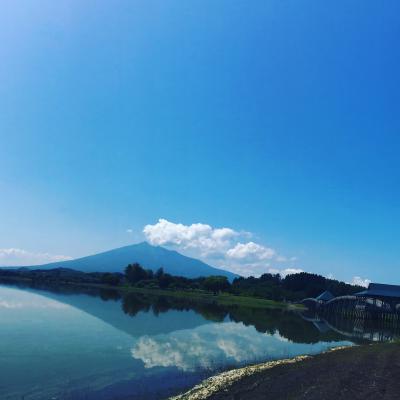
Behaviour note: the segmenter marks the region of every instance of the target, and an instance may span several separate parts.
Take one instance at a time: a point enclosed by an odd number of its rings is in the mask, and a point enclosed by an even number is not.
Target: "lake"
[[[290,357],[303,354],[315,354],[337,346],[350,345],[355,341],[333,329],[320,328],[315,321],[309,322],[292,312],[219,306],[214,304],[133,293],[122,296],[117,291],[70,287],[38,288],[0,285],[0,399],[94,399],[99,400],[118,399],[163,399],[187,389],[217,372],[251,363]]]

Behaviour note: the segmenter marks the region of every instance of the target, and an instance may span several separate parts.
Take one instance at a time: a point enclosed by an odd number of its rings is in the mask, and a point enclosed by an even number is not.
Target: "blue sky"
[[[350,281],[355,276],[390,283],[400,283],[399,253],[400,223],[400,136],[400,85],[399,64],[400,4],[396,1],[242,1],[88,1],[5,1],[0,5],[0,244],[2,263],[50,259],[57,255],[76,257],[145,239],[143,228],[148,225],[159,228],[158,219],[182,225],[185,235],[194,223],[210,226],[211,238],[215,229],[228,228],[238,234],[224,251],[251,243],[275,251],[275,257],[257,259],[256,273],[271,269],[302,269]],[[157,241],[212,261],[215,256],[173,234],[173,242]],[[227,266],[228,259],[214,261]],[[240,268],[246,268],[246,260],[242,258]],[[182,233],[180,226],[168,225]]]

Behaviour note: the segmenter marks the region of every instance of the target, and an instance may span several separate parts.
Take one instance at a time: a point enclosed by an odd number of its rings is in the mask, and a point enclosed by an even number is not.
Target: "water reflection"
[[[321,333],[334,332],[342,337],[359,343],[366,342],[380,342],[391,341],[400,339],[400,324],[396,321],[374,320],[364,317],[362,313],[359,314],[357,318],[351,318],[339,313],[326,314],[322,316],[312,311],[307,311],[301,314],[302,318],[315,326]]]
[[[340,341],[345,339],[341,333],[333,329],[317,329],[316,324],[308,322],[306,318],[300,318],[296,313],[273,309],[254,309],[246,307],[219,305],[212,301],[205,302],[197,299],[179,298],[131,292],[124,294],[116,290],[64,285],[51,286],[42,283],[33,285],[16,285],[70,305],[98,318],[111,325],[135,337],[168,333],[179,330],[192,329],[210,322],[234,322],[253,327],[257,332],[272,335],[279,333],[280,337],[284,338],[294,343],[301,343],[314,344],[320,342],[331,342]],[[132,317],[136,323],[132,325]],[[182,312],[186,317],[182,318]]]
[[[1,366],[0,385],[0,399],[30,399],[65,398],[70,389],[83,390],[89,385],[92,390],[102,389],[119,379],[128,379],[133,373],[126,367],[133,363],[127,356],[132,344],[132,337],[117,331],[112,327],[72,306],[36,293],[9,288],[0,287],[0,301],[2,305],[0,309],[0,362]]]
[[[151,336],[147,335],[139,338],[132,349],[132,357],[142,360],[146,368],[150,368],[158,366],[167,367],[175,367],[183,371],[195,371],[200,369],[213,370],[213,371],[230,366],[238,366],[263,360],[287,358],[306,353],[311,354],[317,353],[332,347],[332,343],[322,342],[313,345],[307,344],[295,344],[291,343],[277,332],[273,334],[261,334],[252,326],[246,326],[242,323],[227,322],[216,324],[209,324],[190,330],[176,331],[166,335]],[[346,341],[340,344],[351,344]]]
[[[2,371],[0,378],[0,399],[20,399],[24,397],[32,399],[52,398],[81,400],[140,399],[154,399],[165,398],[189,387],[219,370],[254,362],[320,352],[327,348],[350,343],[345,337],[331,329],[325,332],[319,330],[311,323],[290,312],[244,308],[235,306],[221,306],[211,302],[135,293],[122,294],[113,290],[101,290],[90,287],[31,285],[14,284],[14,288],[0,287],[0,352]]]
[[[8,290],[3,290],[0,294],[0,309],[7,309],[11,310],[16,309],[56,309],[61,310],[69,307],[65,304],[55,301],[39,296],[33,296],[27,292],[21,292],[10,289]]]

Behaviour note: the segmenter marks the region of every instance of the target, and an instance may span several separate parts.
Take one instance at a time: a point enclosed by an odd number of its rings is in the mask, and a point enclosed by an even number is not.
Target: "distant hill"
[[[28,268],[43,269],[66,268],[86,272],[122,272],[128,264],[137,262],[145,268],[150,269],[154,271],[163,266],[165,272],[178,276],[183,276],[189,278],[193,278],[201,276],[219,275],[226,276],[231,280],[238,276],[230,272],[215,268],[199,260],[185,256],[177,252],[143,242],[143,243],[136,244],[119,248],[93,255],[71,260],[46,264],[38,266],[28,266]]]

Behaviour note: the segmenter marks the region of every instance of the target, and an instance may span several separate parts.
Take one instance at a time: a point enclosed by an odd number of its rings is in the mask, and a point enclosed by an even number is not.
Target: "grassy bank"
[[[207,292],[194,290],[177,290],[153,288],[144,288],[132,286],[116,286],[93,283],[78,283],[61,280],[57,283],[61,285],[80,287],[87,287],[110,290],[115,290],[121,293],[135,293],[153,296],[164,296],[176,298],[185,299],[192,301],[200,301],[206,303],[213,303],[225,306],[235,306],[257,308],[292,309],[301,309],[302,306],[289,303],[279,302],[261,298],[235,295],[227,293],[223,293],[215,294]],[[1,281],[18,282],[27,284],[36,283],[31,279],[21,277],[8,279],[3,277]],[[50,284],[56,284],[56,281]]]
[[[122,286],[118,287],[105,285],[91,284],[86,284],[85,286],[97,287],[97,288],[117,290],[124,293],[138,293],[155,296],[163,296],[193,300],[222,305],[229,306],[237,305],[242,307],[261,308],[288,309],[302,309],[303,306],[289,303],[279,302],[271,300],[253,297],[232,295],[233,294],[226,293],[214,294],[202,291],[178,290],[166,290],[155,288],[144,288],[128,286]]]
[[[181,298],[194,299],[206,302],[213,302],[222,305],[235,305],[256,308],[277,308],[286,309],[291,307],[294,308],[298,307],[297,305],[287,304],[289,303],[278,302],[271,300],[252,297],[238,296],[226,293],[215,294],[197,291],[178,291],[170,290],[154,289],[131,287],[125,287],[119,290],[131,292],[160,296],[165,296]]]
[[[392,400],[400,398],[400,343],[385,343],[359,346],[332,351],[314,356],[299,357],[292,359],[266,363],[229,371],[208,379],[188,392],[172,399],[177,400],[231,400],[235,399],[248,400],[295,400],[299,399],[316,400],[351,400],[379,399]]]

